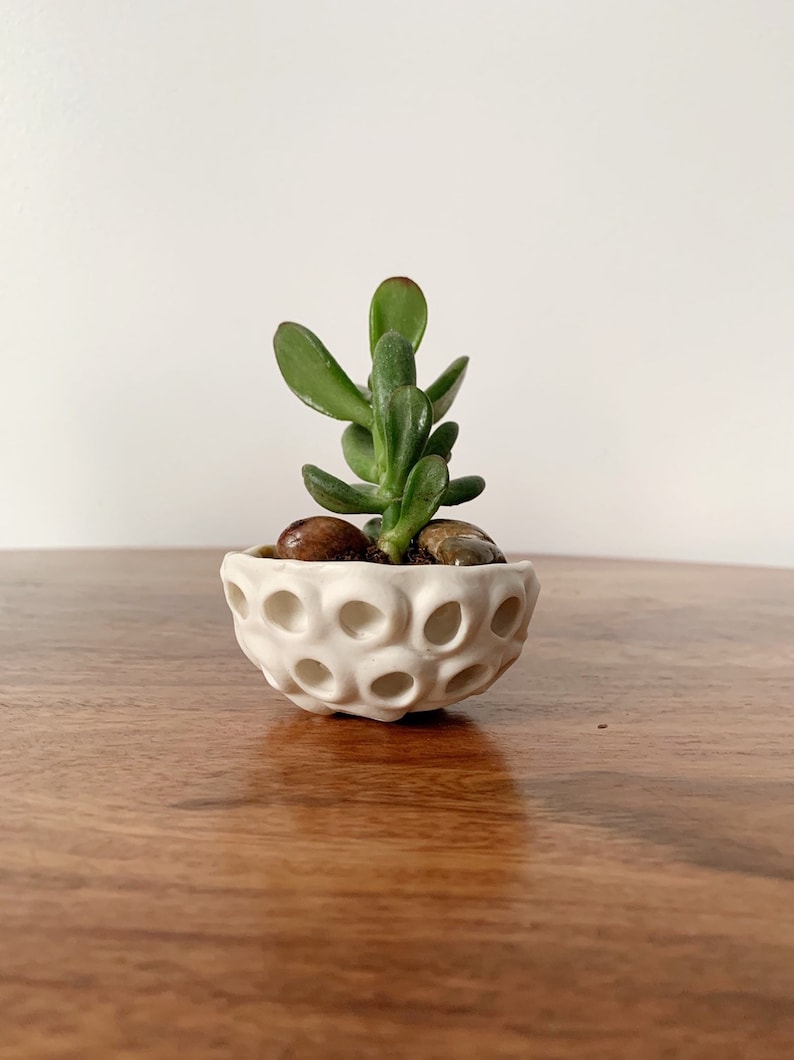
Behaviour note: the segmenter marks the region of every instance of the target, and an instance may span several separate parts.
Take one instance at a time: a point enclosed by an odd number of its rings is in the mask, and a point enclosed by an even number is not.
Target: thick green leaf
[[[357,424],[352,422],[345,430],[342,435],[342,448],[345,459],[349,467],[359,478],[371,483],[379,482],[377,471],[373,440],[371,432]]]
[[[447,412],[451,406],[462,384],[469,361],[469,357],[460,357],[453,362],[425,391],[433,404],[434,421],[438,422]]]
[[[454,444],[457,439],[459,431],[459,425],[454,421],[447,421],[436,428],[430,436],[425,447],[424,455],[439,455],[449,462]]]
[[[421,459],[413,468],[408,478],[403,497],[401,516],[400,522],[406,521],[415,524],[417,530],[430,521],[437,510],[449,484],[449,476],[446,462],[440,457],[433,455]],[[408,538],[413,536],[413,531]]]
[[[393,562],[400,562],[415,534],[432,519],[440,505],[449,483],[448,467],[445,460],[436,454],[422,458],[413,468],[407,480],[398,521],[379,538],[378,544]]]
[[[302,325],[286,322],[280,325],[273,339],[277,363],[288,386],[305,403],[319,412],[338,419],[353,421],[365,427],[372,427],[373,414],[369,403],[317,337]]]
[[[363,533],[373,542],[377,541],[377,539],[381,532],[382,524],[382,516],[375,516],[367,521],[362,528]]]
[[[456,505],[470,501],[480,495],[485,487],[485,480],[479,476],[473,475],[456,478],[451,480],[442,500],[441,504],[445,506]]]
[[[380,338],[375,348],[371,378],[372,392],[372,405],[376,430],[380,432],[381,438],[385,439],[385,426],[389,402],[393,393],[398,387],[416,384],[416,369],[413,351],[409,341],[395,331],[390,331]]]
[[[427,305],[421,289],[410,279],[403,277],[394,277],[384,281],[375,292],[370,307],[370,348],[373,355],[377,343],[384,334],[390,331],[396,331],[405,337],[411,344],[414,352],[418,349],[426,327],[427,319]]]
[[[333,512],[341,514],[372,513],[383,513],[388,503],[368,490],[367,486],[350,485],[315,466],[307,464],[302,469],[304,483],[311,496],[323,507]]]
[[[386,472],[383,492],[396,498],[402,494],[410,471],[422,456],[432,425],[432,406],[425,394],[416,386],[401,386],[394,391],[389,402],[384,429]]]
[[[369,498],[380,498],[380,488],[378,484],[373,484],[365,482],[356,482],[349,485]],[[379,502],[378,511],[383,510],[381,505]]]

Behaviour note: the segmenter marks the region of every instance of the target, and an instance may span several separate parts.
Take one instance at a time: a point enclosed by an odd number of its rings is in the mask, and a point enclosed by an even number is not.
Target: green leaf
[[[367,521],[362,528],[363,533],[374,543],[377,539],[381,532],[382,524],[382,520],[381,516],[375,516]]]
[[[322,413],[337,419],[353,421],[365,427],[371,427],[373,420],[372,409],[356,385],[347,375],[317,337],[302,325],[286,322],[280,325],[273,340],[277,363],[288,386],[305,404]]]
[[[416,369],[413,351],[409,341],[395,331],[390,331],[380,338],[375,348],[371,378],[372,390],[372,405],[374,416],[375,428],[380,434],[381,439],[385,439],[385,426],[389,402],[394,391],[399,387],[407,385],[416,386]]]
[[[401,386],[394,391],[389,402],[384,429],[386,473],[383,485],[384,493],[397,498],[402,494],[409,473],[422,455],[432,427],[432,406],[425,394],[416,386]]]
[[[464,356],[455,360],[425,391],[433,404],[434,421],[438,422],[447,412],[451,406],[462,384],[470,358]]]
[[[400,562],[415,534],[433,518],[441,503],[449,482],[448,467],[442,456],[432,455],[421,458],[413,468],[407,480],[398,521],[392,528],[381,535],[377,543],[393,562]]]
[[[479,476],[473,475],[460,477],[450,480],[448,487],[441,502],[445,506],[456,505],[470,501],[480,495],[485,487],[485,480]]]
[[[357,424],[352,422],[345,430],[342,435],[342,444],[343,454],[348,465],[359,478],[371,483],[379,483],[377,471],[373,440],[371,432]]]
[[[381,511],[380,498],[380,488],[378,484],[373,484],[365,482],[358,482],[350,484],[350,486],[369,498],[378,498],[379,502],[378,511]],[[387,503],[384,497],[383,504]]]
[[[421,459],[414,467],[409,475],[403,497],[401,516],[400,521],[413,523],[419,529],[432,519],[449,484],[449,476],[446,462],[440,457],[433,455]]]
[[[379,541],[385,537],[394,528],[400,516],[401,504],[401,500],[395,500],[386,510],[383,515],[381,529],[379,536]],[[399,560],[394,561],[399,563]]]
[[[311,496],[323,507],[333,512],[341,514],[372,513],[382,513],[389,504],[363,485],[350,485],[315,466],[307,464],[302,469],[304,483]]]
[[[390,331],[396,331],[407,339],[411,344],[414,352],[418,349],[426,327],[427,319],[427,304],[421,289],[410,279],[403,277],[393,277],[380,284],[373,297],[370,308],[370,348],[373,355],[378,342],[383,335]]]
[[[430,436],[425,447],[424,455],[441,455],[448,463],[451,458],[452,449],[459,433],[459,425],[454,421],[448,421],[438,426]]]

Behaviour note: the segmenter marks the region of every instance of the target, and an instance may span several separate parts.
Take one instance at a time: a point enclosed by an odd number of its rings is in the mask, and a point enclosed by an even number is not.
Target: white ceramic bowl
[[[270,684],[303,709],[323,715],[339,711],[383,721],[397,720],[408,712],[438,709],[484,691],[519,657],[541,586],[530,561],[467,567],[436,565],[382,565],[363,562],[310,562],[269,558],[266,547],[226,554],[220,571],[239,646]]]

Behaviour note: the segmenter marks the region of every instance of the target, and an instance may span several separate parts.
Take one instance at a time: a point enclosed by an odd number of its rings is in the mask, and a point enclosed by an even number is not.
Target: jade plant
[[[402,564],[416,535],[430,522],[441,506],[461,504],[480,495],[486,483],[477,474],[450,479],[448,465],[459,428],[455,421],[440,422],[450,409],[464,379],[469,358],[459,357],[425,390],[417,385],[416,356],[427,324],[427,305],[421,289],[408,278],[396,277],[382,282],[372,298],[369,317],[371,369],[366,386],[355,384],[314,333],[298,323],[281,323],[273,339],[277,362],[287,385],[306,405],[323,414],[348,423],[341,438],[343,457],[359,481],[349,483],[310,463],[302,468],[304,484],[315,501],[334,514],[371,514],[364,531],[388,562]]]

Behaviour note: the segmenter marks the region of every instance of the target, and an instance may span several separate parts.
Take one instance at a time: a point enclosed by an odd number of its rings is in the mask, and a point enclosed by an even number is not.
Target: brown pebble
[[[481,529],[473,524],[459,520],[437,519],[430,522],[415,536],[414,541],[418,549],[426,549],[435,556],[440,545],[445,539],[451,536],[462,538],[472,538],[492,542],[490,536]]]
[[[505,556],[487,533],[473,524],[459,520],[440,519],[431,521],[414,537],[413,546],[418,552],[427,551],[437,562],[447,565],[467,566],[506,562]]]
[[[606,723],[599,723],[597,727],[599,729],[604,729],[608,728],[608,724]]]
[[[282,532],[276,545],[276,556],[281,559],[294,559],[306,561],[330,561],[340,559],[364,559],[372,543],[359,528],[344,520],[327,516],[317,516],[295,521]]]
[[[439,562],[446,565],[469,566],[489,564],[505,562],[505,558],[500,549],[493,542],[470,537],[451,535],[442,540],[437,548],[436,555]]]

